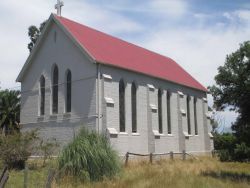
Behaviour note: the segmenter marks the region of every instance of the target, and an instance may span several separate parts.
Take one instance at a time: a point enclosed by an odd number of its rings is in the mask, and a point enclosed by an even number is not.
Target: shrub
[[[31,154],[33,150],[33,142],[38,138],[37,135],[37,131],[30,131],[32,132],[20,133],[15,133],[11,135],[5,136],[0,136],[0,148],[1,152],[0,154],[0,158],[3,162],[9,169],[13,168],[18,169],[23,169],[25,165],[25,162]]]
[[[250,149],[244,142],[240,144],[236,144],[236,148],[234,150],[234,157],[233,155],[234,160],[239,161],[246,161],[250,159]]]
[[[103,179],[103,177],[111,177],[117,174],[120,170],[120,162],[117,154],[111,147],[107,139],[104,135],[97,134],[96,132],[91,132],[85,129],[81,129],[78,135],[74,139],[74,140],[65,147],[61,153],[58,159],[59,169],[62,175],[71,175],[86,181],[86,180],[97,181]]]
[[[231,159],[231,155],[230,155],[228,150],[226,149],[222,150],[219,150],[218,152],[218,156],[220,160],[220,161],[225,162],[226,161],[230,161]]]
[[[45,141],[42,139],[41,139],[39,144],[38,149],[41,153],[43,157],[43,166],[45,166],[46,162],[46,160],[51,158],[52,154],[54,154],[56,150],[59,145],[57,141],[55,140],[57,139],[48,139]]]

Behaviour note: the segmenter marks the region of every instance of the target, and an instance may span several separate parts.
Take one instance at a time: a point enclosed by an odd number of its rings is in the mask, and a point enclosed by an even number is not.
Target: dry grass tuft
[[[64,178],[60,183],[53,182],[52,188],[79,188],[83,187],[92,188],[102,188],[104,187],[113,188],[117,187],[122,188],[128,188],[161,187],[188,188],[236,188],[243,188],[250,187],[250,163],[241,163],[233,162],[222,163],[215,159],[203,157],[198,160],[191,160],[183,161],[177,159],[173,161],[167,160],[154,161],[154,164],[150,165],[148,161],[129,161],[129,165],[123,169],[121,174],[112,179],[105,179],[100,182],[90,183],[92,182],[84,183],[77,181],[71,177]],[[30,179],[36,179],[38,184],[39,178],[44,182],[46,178],[46,168],[40,169],[33,170]],[[20,172],[13,172],[11,174],[10,181],[12,185],[8,184],[7,187],[21,187],[23,186],[14,182],[20,183]],[[38,186],[29,186],[32,187],[40,187]]]

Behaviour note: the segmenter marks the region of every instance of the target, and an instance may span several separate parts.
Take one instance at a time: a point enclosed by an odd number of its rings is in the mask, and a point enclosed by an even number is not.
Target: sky
[[[215,83],[214,77],[217,73],[217,68],[225,63],[226,55],[231,53],[239,48],[239,44],[250,39],[250,0],[215,0],[211,1],[199,0],[119,0],[112,1],[110,0],[64,0],[64,6],[62,10],[62,16],[66,17],[99,30],[172,58],[201,83],[206,87]],[[53,8],[57,0],[0,0],[0,7],[0,86],[2,89],[11,88],[19,88],[20,84],[15,82],[16,78],[27,58],[29,54],[27,47],[29,40],[27,33],[29,25],[34,25],[39,26],[40,23],[49,18],[50,14],[57,11]],[[227,128],[237,115],[233,112],[226,111],[219,115]],[[209,95],[209,105],[212,105],[212,97]]]

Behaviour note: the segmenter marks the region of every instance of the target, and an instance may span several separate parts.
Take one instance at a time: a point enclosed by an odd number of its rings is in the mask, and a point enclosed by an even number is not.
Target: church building
[[[16,80],[21,83],[21,120],[22,130],[39,129],[40,136],[44,139],[55,138],[62,147],[73,139],[82,126],[106,135],[110,141],[111,145],[123,156],[127,151],[144,154],[150,153],[179,152],[185,150],[189,153],[200,154],[208,154],[213,148],[213,142],[207,102],[207,89],[198,82],[172,59],[127,42],[70,20],[59,15],[51,14],[42,33],[24,65]]]

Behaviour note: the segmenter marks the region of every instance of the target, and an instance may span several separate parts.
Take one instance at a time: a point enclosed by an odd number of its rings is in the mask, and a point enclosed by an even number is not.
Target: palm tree
[[[10,133],[15,130],[18,130],[19,128],[20,116],[20,91],[12,90],[2,90],[4,91],[0,91],[0,129],[3,134]]]

